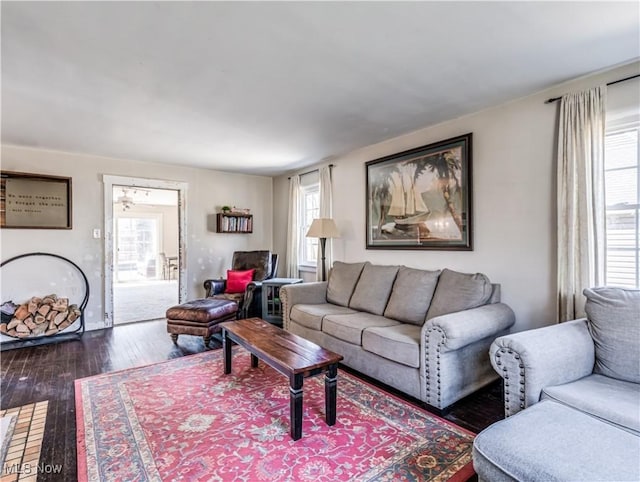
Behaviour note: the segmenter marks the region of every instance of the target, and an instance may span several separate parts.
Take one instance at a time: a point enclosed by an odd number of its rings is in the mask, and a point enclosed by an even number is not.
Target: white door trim
[[[113,327],[113,261],[113,218],[113,186],[126,186],[172,190],[178,191],[178,247],[179,269],[178,277],[179,291],[179,302],[183,303],[187,297],[187,291],[186,282],[187,278],[186,249],[186,205],[188,183],[184,182],[109,175],[103,175],[104,195],[104,271],[105,275],[104,296],[104,327]]]

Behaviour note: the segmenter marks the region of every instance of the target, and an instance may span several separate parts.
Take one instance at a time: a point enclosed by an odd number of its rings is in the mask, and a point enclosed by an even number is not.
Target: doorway
[[[186,299],[184,284],[184,201],[186,193],[186,184],[166,181],[105,176],[105,275],[105,326],[164,318],[166,309]]]

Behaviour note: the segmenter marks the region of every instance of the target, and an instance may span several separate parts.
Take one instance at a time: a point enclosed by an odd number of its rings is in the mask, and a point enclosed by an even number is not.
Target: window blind
[[[638,164],[640,146],[639,139],[640,125],[637,124],[626,128],[608,132],[605,143],[605,185],[606,219],[606,284],[630,288],[640,288],[640,193],[638,189],[640,182],[640,170]]]

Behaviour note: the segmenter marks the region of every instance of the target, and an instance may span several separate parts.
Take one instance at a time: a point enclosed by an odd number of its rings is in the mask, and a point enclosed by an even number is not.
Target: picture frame
[[[459,136],[366,162],[366,249],[473,250],[472,209],[472,133]]]
[[[72,229],[72,181],[70,177],[54,176],[1,170],[0,175],[0,228],[41,229]]]

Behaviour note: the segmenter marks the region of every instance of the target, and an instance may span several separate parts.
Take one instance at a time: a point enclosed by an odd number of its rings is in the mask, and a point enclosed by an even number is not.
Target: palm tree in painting
[[[461,216],[456,207],[452,196],[461,191],[460,180],[456,174],[460,172],[461,168],[461,163],[459,158],[450,150],[435,154],[414,159],[408,162],[415,164],[416,168],[413,180],[417,180],[427,169],[436,175],[437,182],[446,204],[447,208],[460,232],[463,233],[462,220]]]

